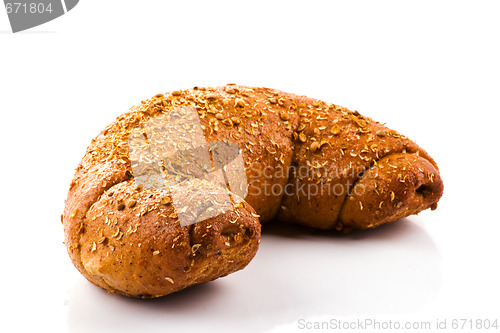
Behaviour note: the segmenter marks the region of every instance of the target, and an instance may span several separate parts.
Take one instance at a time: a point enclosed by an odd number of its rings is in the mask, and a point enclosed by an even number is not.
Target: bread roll
[[[411,140],[373,120],[340,106],[271,89],[228,85],[215,88],[198,88],[157,95],[120,116],[93,140],[78,168],[71,184],[63,216],[66,246],[73,263],[89,281],[109,291],[133,297],[158,297],[229,274],[245,267],[255,255],[260,239],[260,224],[275,219],[322,229],[350,230],[372,228],[430,208],[435,209],[443,191],[443,186],[437,166],[431,157]],[[247,183],[245,200],[232,190],[230,208],[204,221],[184,226],[179,221],[179,207],[174,207],[171,193],[180,193],[184,200],[223,200],[225,190],[204,179],[193,179],[189,189],[173,187],[151,189],[138,186],[129,154],[129,138],[134,131],[160,116],[184,108],[194,108],[198,114],[205,141],[210,143],[229,142],[239,146],[244,163]]]

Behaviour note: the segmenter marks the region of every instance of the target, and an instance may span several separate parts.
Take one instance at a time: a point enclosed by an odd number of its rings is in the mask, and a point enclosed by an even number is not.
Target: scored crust
[[[74,264],[88,280],[110,291],[136,297],[156,297],[223,276],[245,267],[256,253],[260,237],[260,222],[267,222],[274,218],[317,228],[343,230],[371,228],[436,206],[444,190],[437,166],[427,153],[406,137],[368,118],[337,105],[272,89],[229,85],[215,88],[198,88],[157,95],[120,116],[93,140],[77,169],[69,191],[63,216],[66,246]],[[207,142],[234,142],[241,148],[247,174],[248,194],[244,201],[223,214],[193,225],[181,227],[175,213],[168,190],[150,190],[138,188],[135,183],[128,154],[128,136],[134,128],[161,114],[186,106],[196,107]],[[318,184],[337,188],[332,192],[318,192]],[[356,191],[361,186],[365,192]]]

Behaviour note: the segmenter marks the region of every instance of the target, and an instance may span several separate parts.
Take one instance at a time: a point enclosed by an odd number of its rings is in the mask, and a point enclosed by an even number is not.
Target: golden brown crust
[[[344,204],[340,213],[340,219],[344,225],[355,229],[372,228],[419,212],[432,207],[438,200],[444,188],[439,173],[428,160],[418,155],[404,153],[406,154],[392,154],[381,159],[361,177],[357,180],[353,190]],[[370,221],[370,225],[366,226],[366,221]]]
[[[344,230],[370,228],[435,206],[442,193],[442,182],[435,162],[411,140],[358,113],[336,105],[271,89],[228,85],[215,88],[198,88],[157,95],[120,116],[93,140],[77,170],[69,191],[63,218],[68,251],[75,265],[86,278],[103,288],[131,296],[161,296],[194,284],[208,281],[245,267],[256,253],[260,236],[260,225],[255,212],[260,216],[260,223],[275,218],[318,228]],[[194,106],[198,112],[206,139],[210,142],[234,142],[242,149],[246,169],[249,193],[242,204],[215,218],[187,227],[181,227],[170,205],[161,204],[169,194],[163,190],[140,190],[135,184],[128,155],[128,136],[134,128],[163,113],[185,106]],[[238,216],[236,224],[227,224]],[[364,193],[354,191],[362,186]],[[317,192],[327,187],[329,191]]]
[[[133,180],[114,185],[94,203],[87,214],[84,232],[80,238],[82,266],[90,275],[93,282],[108,290],[112,290],[131,296],[156,297],[180,290],[188,286],[209,281],[242,268],[252,259],[256,252],[258,244],[260,229],[252,210],[245,202],[239,207],[218,216],[183,228],[178,222],[169,192],[165,189],[155,191],[138,188]]]

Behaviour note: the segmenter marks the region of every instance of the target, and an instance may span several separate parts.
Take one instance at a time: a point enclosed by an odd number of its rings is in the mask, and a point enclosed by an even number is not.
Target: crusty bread
[[[63,217],[67,249],[74,264],[89,281],[110,291],[134,297],[156,297],[180,290],[188,286],[212,280],[245,267],[256,253],[260,239],[260,224],[274,218],[317,228],[343,230],[371,228],[430,208],[435,209],[444,189],[437,166],[427,153],[404,136],[370,119],[336,105],[271,89],[228,85],[215,88],[198,88],[157,95],[120,116],[93,140],[77,170],[70,187]],[[205,221],[184,227],[180,225],[168,189],[147,189],[138,187],[134,179],[128,152],[128,136],[134,128],[161,114],[190,105],[197,109],[206,140],[210,142],[234,142],[242,149],[248,185],[248,194],[243,201],[224,213]],[[207,201],[215,198],[209,182],[199,180],[197,189],[208,192]]]

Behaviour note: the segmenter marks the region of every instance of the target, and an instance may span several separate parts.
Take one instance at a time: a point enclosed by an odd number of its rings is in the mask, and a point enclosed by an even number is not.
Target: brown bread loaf
[[[256,253],[260,239],[260,224],[276,219],[322,229],[335,229],[345,231],[375,227],[421,211],[428,208],[435,209],[444,189],[437,166],[429,155],[406,137],[358,113],[336,105],[271,89],[228,85],[215,88],[198,88],[157,95],[133,108],[103,130],[92,142],[78,168],[71,184],[63,216],[66,246],[74,264],[89,281],[110,291],[134,297],[157,297],[224,276],[245,267]],[[245,200],[219,215],[193,225],[181,226],[168,189],[147,189],[136,185],[129,156],[128,137],[135,128],[160,115],[185,107],[196,107],[206,141],[211,142],[233,142],[241,148],[248,184],[248,193]],[[207,201],[223,195],[207,181],[199,180],[195,186]]]

